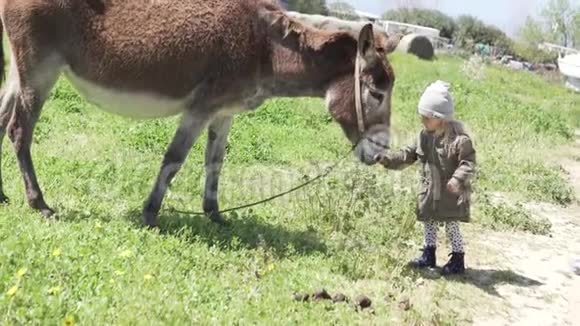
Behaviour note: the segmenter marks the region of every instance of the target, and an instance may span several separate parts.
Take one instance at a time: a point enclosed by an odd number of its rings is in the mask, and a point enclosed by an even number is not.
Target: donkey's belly
[[[174,99],[155,94],[140,92],[127,92],[105,87],[76,75],[70,69],[66,69],[65,74],[70,82],[85,99],[103,110],[120,115],[133,118],[144,119],[168,117],[178,114],[184,111],[186,106],[186,99]]]

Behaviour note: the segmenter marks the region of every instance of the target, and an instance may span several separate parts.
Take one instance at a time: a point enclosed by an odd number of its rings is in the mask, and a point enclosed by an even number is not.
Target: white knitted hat
[[[453,100],[449,91],[450,87],[449,83],[439,80],[428,86],[421,97],[418,106],[418,114],[428,117],[433,117],[446,120],[450,120],[453,118],[454,108]]]

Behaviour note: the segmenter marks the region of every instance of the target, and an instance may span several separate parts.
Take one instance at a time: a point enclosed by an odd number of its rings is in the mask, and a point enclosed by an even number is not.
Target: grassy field
[[[221,229],[202,217],[171,213],[171,208],[199,211],[203,184],[203,135],[169,191],[161,215],[161,232],[140,229],[140,208],[151,187],[165,149],[176,128],[177,118],[152,121],[133,121],[99,111],[81,99],[66,81],[61,80],[46,106],[36,131],[33,151],[38,175],[48,203],[58,210],[60,221],[48,224],[25,205],[20,175],[9,142],[5,142],[2,162],[5,190],[13,203],[0,209],[0,325],[34,324],[204,324],[382,324],[395,320],[405,324],[456,324],[470,321],[470,312],[455,304],[459,299],[466,305],[478,305],[477,297],[461,297],[461,291],[473,285],[437,279],[427,292],[416,284],[420,276],[404,267],[408,259],[416,254],[421,242],[421,227],[415,223],[414,208],[417,167],[400,173],[359,165],[350,157],[332,176],[289,197],[253,209],[227,215],[232,225]],[[429,63],[398,54],[391,58],[398,77],[393,102],[395,147],[411,141],[420,126],[414,109],[424,86],[438,78],[452,82],[459,117],[472,129],[478,154],[479,172],[474,201],[474,222],[485,229],[549,234],[550,223],[535,219],[517,206],[519,202],[542,201],[565,205],[574,200],[560,168],[544,161],[560,147],[571,141],[575,128],[580,127],[580,98],[557,85],[550,85],[532,74],[511,72],[495,67],[480,68],[478,77],[458,59],[444,57]],[[349,148],[338,126],[330,120],[320,99],[279,99],[268,102],[257,111],[239,116],[234,123],[221,185],[223,208],[262,198],[295,185],[340,158]],[[291,298],[294,292],[312,292],[321,287],[353,297],[365,293],[373,300],[374,312],[357,312],[347,304],[297,303]],[[517,204],[510,206],[492,201],[496,192],[507,194]],[[409,297],[414,305],[407,310],[399,308],[399,301]]]

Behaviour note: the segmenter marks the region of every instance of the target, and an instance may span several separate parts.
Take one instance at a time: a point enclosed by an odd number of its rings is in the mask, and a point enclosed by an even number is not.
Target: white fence
[[[560,54],[560,56],[565,56],[571,54],[576,54],[580,53],[580,50],[579,50],[572,48],[565,47],[550,43],[544,42],[538,46],[539,49],[551,52],[556,52]]]

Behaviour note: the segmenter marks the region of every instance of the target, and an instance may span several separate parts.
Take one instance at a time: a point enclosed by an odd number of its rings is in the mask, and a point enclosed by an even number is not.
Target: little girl
[[[465,272],[464,259],[464,245],[458,222],[470,222],[470,183],[475,171],[475,151],[471,140],[464,130],[462,123],[453,119],[454,107],[452,98],[449,92],[449,84],[442,81],[436,81],[426,89],[419,102],[418,109],[424,128],[420,133],[415,143],[395,153],[377,156],[375,160],[387,168],[398,170],[405,168],[418,161],[422,162],[421,184],[416,211],[418,220],[424,223],[425,244],[422,256],[410,262],[411,266],[417,268],[436,267],[437,226],[439,222],[445,222],[446,232],[452,247],[451,260],[442,268],[442,275],[459,274]]]

